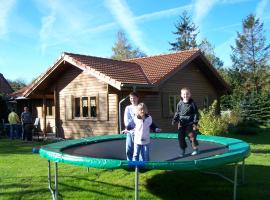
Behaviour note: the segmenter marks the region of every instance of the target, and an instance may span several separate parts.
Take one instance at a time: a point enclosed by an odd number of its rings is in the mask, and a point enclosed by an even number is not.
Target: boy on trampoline
[[[182,151],[180,155],[182,157],[186,156],[185,155],[185,150],[187,146],[186,142],[185,137],[188,137],[192,145],[193,151],[190,155],[197,155],[199,151],[198,150],[198,142],[196,138],[197,134],[196,132],[199,119],[198,116],[198,111],[197,107],[195,103],[192,99],[190,90],[187,88],[182,88],[181,91],[181,99],[177,105],[177,109],[172,121],[172,125],[173,125],[178,122],[178,137],[179,145]]]

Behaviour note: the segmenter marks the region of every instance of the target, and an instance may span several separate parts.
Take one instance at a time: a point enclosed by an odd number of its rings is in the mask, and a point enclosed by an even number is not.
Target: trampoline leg
[[[52,199],[55,200],[57,200],[58,196],[58,173],[57,164],[55,161],[54,166],[54,174],[55,178],[54,182],[55,186],[55,189],[52,188],[51,173],[51,164],[49,160],[48,161],[48,177],[49,189],[52,195]]]
[[[238,163],[235,164],[234,179],[234,187],[233,196],[233,200],[236,200],[237,186],[237,177],[238,167]]]
[[[55,193],[54,197],[55,195],[55,200],[59,199],[57,198],[58,196],[58,169],[57,162],[54,163],[55,177]]]
[[[87,171],[89,174],[89,167],[87,167]]]
[[[242,165],[242,184],[246,183],[245,182],[245,160],[243,160]]]
[[[135,168],[135,200],[138,200],[138,189],[139,175],[139,169],[137,165]]]

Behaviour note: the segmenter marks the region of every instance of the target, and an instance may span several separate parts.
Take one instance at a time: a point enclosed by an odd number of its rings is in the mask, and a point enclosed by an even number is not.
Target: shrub
[[[226,121],[226,117],[223,117],[216,112],[217,108],[217,101],[215,100],[211,106],[207,109],[201,110],[199,111],[200,115],[199,127],[201,132],[207,135],[221,135],[227,132],[228,125],[228,121]]]

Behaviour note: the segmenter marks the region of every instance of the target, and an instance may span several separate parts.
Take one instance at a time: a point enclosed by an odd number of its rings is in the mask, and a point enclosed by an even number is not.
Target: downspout
[[[119,101],[118,110],[118,116],[119,114],[118,120],[119,118],[118,127],[119,127],[118,130],[119,135],[121,132],[122,125],[121,110],[121,104],[130,96],[126,96],[126,97],[122,99]]]
[[[119,101],[118,109],[118,113],[119,117],[118,115],[119,122],[118,120],[118,128],[119,126],[118,131],[119,135],[121,132],[122,125],[121,110],[121,105],[129,96],[130,95],[127,96]],[[136,90],[136,86],[133,86],[133,92],[137,91]]]

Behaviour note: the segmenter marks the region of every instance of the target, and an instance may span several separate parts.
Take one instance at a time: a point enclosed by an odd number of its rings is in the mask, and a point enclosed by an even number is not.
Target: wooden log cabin
[[[140,96],[140,101],[146,103],[150,113],[157,124],[161,127],[164,132],[175,131],[175,127],[171,127],[171,119],[176,108],[176,105],[179,99],[179,95],[181,87],[187,87],[191,89],[193,98],[196,102],[199,108],[208,107],[216,98],[219,102],[219,97],[228,91],[228,86],[218,73],[209,62],[199,49],[185,51],[120,61],[104,58],[68,53],[63,53],[59,59],[43,74],[34,83],[13,95],[21,98],[17,101],[20,108],[26,105],[30,106],[30,109],[35,117],[40,118],[41,129],[45,132],[56,132],[57,135],[64,138],[76,138],[90,135],[109,134],[115,134],[125,127],[120,127],[119,117],[123,115],[124,107],[129,104],[128,98],[121,104],[119,109],[119,102],[131,92],[135,90]]]

